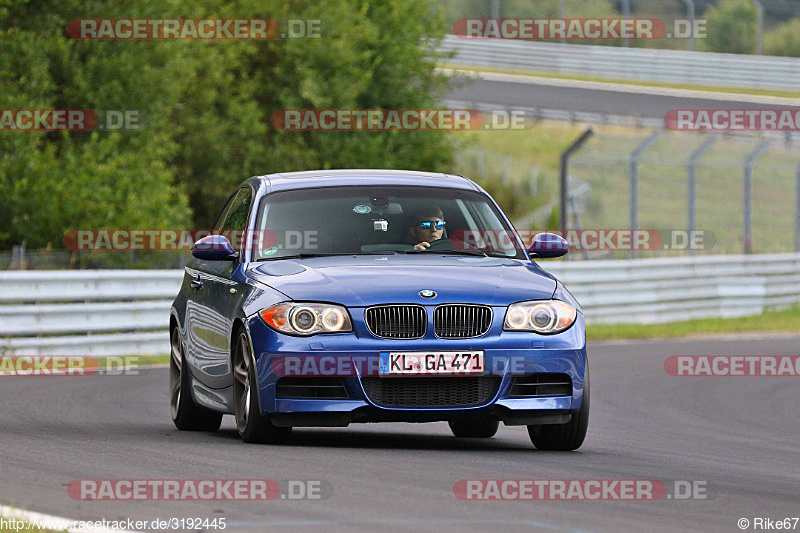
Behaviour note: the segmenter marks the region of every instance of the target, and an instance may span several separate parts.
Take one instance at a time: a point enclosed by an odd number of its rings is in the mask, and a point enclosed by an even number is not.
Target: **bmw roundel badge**
[[[419,292],[419,295],[424,298],[432,298],[436,297],[436,293],[432,290],[430,290],[426,289]]]

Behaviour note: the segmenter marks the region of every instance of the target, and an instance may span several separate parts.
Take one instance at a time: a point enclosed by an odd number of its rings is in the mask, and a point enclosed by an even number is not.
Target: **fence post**
[[[796,215],[795,240],[795,252],[800,252],[800,162],[797,168],[797,182]]]
[[[638,146],[634,150],[631,155],[630,170],[630,228],[633,232],[638,229],[638,179],[639,173],[638,171],[639,159],[643,153],[653,145],[663,134],[663,130],[658,130],[652,134]],[[633,246],[629,257],[634,258],[638,257],[638,252]]]
[[[757,11],[757,55],[763,55],[764,20],[764,11],[763,6],[760,0],[751,0],[756,7]]]
[[[712,135],[705,140],[689,157],[687,169],[688,177],[688,226],[689,235],[693,235],[693,233],[696,229],[696,174],[697,164],[699,160],[704,154],[708,152],[719,137],[718,135]],[[688,251],[693,256],[695,252],[691,246]]]
[[[694,0],[683,0],[687,7],[687,12],[691,25],[690,30],[690,34],[688,44],[688,49],[693,52],[695,48],[694,36],[695,20],[695,7]]]
[[[568,174],[568,164],[570,155],[582,146],[595,131],[590,127],[579,136],[560,156],[560,223],[562,235],[566,235],[566,231],[568,227],[568,214],[567,210],[568,188],[567,178]]]
[[[570,195],[568,199],[570,209],[573,214],[576,229],[580,232],[583,228],[580,218],[579,212],[576,204],[574,196]],[[582,252],[583,254],[584,260],[588,260],[589,258],[588,250],[584,249]],[[570,186],[573,178],[570,174],[567,179]],[[566,239],[568,235],[564,234],[562,236]]]
[[[752,196],[753,192],[752,177],[752,173],[755,162],[766,150],[773,141],[769,139],[763,139],[747,157],[745,161],[744,178],[744,254],[751,254],[753,246],[752,227]]]

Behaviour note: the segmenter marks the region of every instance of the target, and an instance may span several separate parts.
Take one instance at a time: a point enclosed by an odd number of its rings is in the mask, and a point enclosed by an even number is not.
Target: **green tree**
[[[176,121],[187,125],[180,137],[181,153],[176,162],[192,194],[197,221],[211,221],[232,189],[245,176],[283,171],[364,167],[444,170],[451,161],[453,149],[447,133],[426,131],[356,132],[283,132],[268,124],[273,112],[284,109],[410,109],[440,107],[436,98],[444,93],[448,79],[434,72],[438,54],[435,47],[444,34],[444,24],[428,0],[389,0],[367,3],[356,0],[331,0],[324,2],[291,1],[266,7],[262,1],[248,0],[237,3],[237,17],[264,17],[321,20],[323,29],[322,38],[220,43],[209,51],[225,69],[214,68],[198,74],[192,85],[197,92],[182,112],[187,116]],[[220,111],[233,119],[219,120]]]
[[[757,38],[757,11],[753,3],[749,0],[720,0],[718,5],[709,7],[704,16],[707,21],[707,38],[701,41],[702,50],[714,52],[746,54],[752,54],[756,52]]]
[[[777,27],[765,35],[764,49],[764,53],[768,55],[796,57],[800,57],[800,17],[795,17],[786,23]]]
[[[0,109],[112,109],[141,111],[147,118],[144,130],[123,132],[0,132],[0,185],[6,193],[0,197],[0,249],[27,239],[29,248],[60,243],[66,230],[76,228],[163,227],[208,227],[232,189],[248,176],[280,171],[356,167],[446,169],[452,158],[452,144],[445,132],[281,132],[270,126],[269,119],[276,110],[297,108],[396,109],[440,107],[436,98],[445,91],[446,79],[435,73],[436,45],[444,32],[444,23],[428,0],[386,0],[370,3],[354,0],[264,2],[255,0],[145,0],[132,4],[67,0],[6,0],[0,10]],[[316,19],[323,22],[323,38],[262,41],[114,41],[70,39],[64,28],[73,18],[204,18]]]
[[[558,0],[499,0],[500,18],[556,18],[560,17]],[[437,3],[444,16],[450,32],[455,21],[462,18],[491,18],[491,0],[439,0]],[[565,0],[566,17],[575,18],[590,18],[619,17],[620,15],[614,7],[614,2],[607,0]]]
[[[6,7],[0,15],[0,42],[3,52],[0,56],[0,109],[81,109],[142,111],[148,118],[146,126],[142,131],[106,132],[64,132],[0,131],[0,183],[5,193],[0,198],[1,225],[0,248],[27,241],[29,248],[42,247],[49,243],[63,246],[63,236],[68,229],[84,228],[181,227],[191,223],[187,194],[175,181],[175,173],[168,163],[179,148],[171,136],[169,118],[161,112],[177,100],[181,90],[180,83],[165,83],[165,79],[180,78],[181,70],[188,68],[179,53],[171,53],[163,42],[147,42],[135,48],[129,42],[79,41],[69,38],[65,31],[67,21],[81,12],[80,3],[30,2],[18,1]],[[100,8],[95,16],[107,16]],[[82,16],[93,16],[88,8]]]

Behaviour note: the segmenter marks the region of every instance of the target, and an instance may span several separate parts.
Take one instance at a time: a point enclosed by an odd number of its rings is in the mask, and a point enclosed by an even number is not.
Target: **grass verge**
[[[725,319],[721,318],[698,319],[681,322],[645,325],[633,324],[603,325],[587,325],[587,340],[647,339],[654,338],[670,338],[716,334],[783,332],[796,332],[800,335],[800,305],[788,309],[776,311],[768,311],[760,315]]]
[[[789,98],[800,98],[800,91],[715,86],[635,80],[575,74],[531,71],[514,69],[499,69],[469,66],[463,66],[452,64],[446,64],[442,67],[466,71],[483,72],[532,76],[545,78],[608,83],[658,88],[679,89],[696,91],[726,93],[730,94],[764,96],[771,96]]]
[[[466,133],[463,146],[457,154],[455,171],[475,180],[495,196],[498,187],[492,187],[504,167],[503,155],[510,157],[509,175],[511,184],[530,182],[530,163],[539,168],[536,202],[526,201],[526,190],[522,189],[514,203],[494,196],[512,220],[535,228],[552,227],[548,212],[537,211],[539,205],[557,205],[559,156],[589,126],[555,121],[539,121],[526,130],[480,130]],[[602,125],[593,127],[597,133],[570,159],[570,174],[590,187],[579,200],[584,228],[627,228],[630,181],[630,154],[650,135],[651,130],[620,126]],[[696,195],[697,224],[709,237],[704,254],[743,253],[744,166],[747,158],[756,146],[756,140],[722,137],[703,157],[699,165]],[[681,229],[687,224],[686,181],[688,156],[706,140],[698,133],[670,131],[655,142],[641,159],[639,167],[639,227],[663,231]],[[753,170],[753,240],[755,253],[784,253],[793,251],[792,240],[785,237],[794,231],[795,193],[797,186],[797,149],[776,142],[766,150]],[[674,256],[674,252],[659,252],[651,255]]]
[[[465,133],[466,140],[475,146],[536,164],[540,167],[558,173],[561,153],[572,144],[581,133],[586,130],[587,125],[577,124],[569,124],[565,122],[542,120],[526,130],[481,130]],[[611,134],[628,133],[642,135],[642,131],[637,131],[631,128],[622,128],[614,126],[603,126],[595,129]]]
[[[170,357],[169,353],[159,355],[120,356],[107,356],[96,357],[98,369],[116,369],[123,365],[133,367],[147,367],[159,365],[164,365],[169,363]]]

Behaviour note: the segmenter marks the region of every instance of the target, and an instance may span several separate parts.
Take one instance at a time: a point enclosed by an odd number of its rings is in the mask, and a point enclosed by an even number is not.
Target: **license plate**
[[[485,373],[484,351],[449,351],[447,352],[380,352],[379,376],[434,375],[479,375]]]

